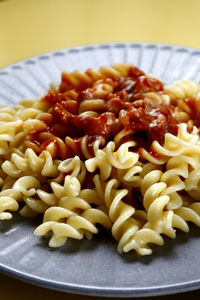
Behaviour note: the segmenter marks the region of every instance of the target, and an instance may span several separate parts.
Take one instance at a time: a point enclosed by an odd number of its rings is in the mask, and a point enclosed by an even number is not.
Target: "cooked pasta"
[[[171,96],[177,99],[182,99],[187,97],[196,96],[200,91],[200,85],[190,80],[181,80],[179,81],[173,82],[172,84],[165,87],[165,92]]]
[[[189,80],[181,80],[166,86],[157,78],[147,74],[130,63],[126,64],[120,63],[112,66],[103,66],[98,69],[89,69],[85,71],[63,72],[59,86],[52,85],[45,95],[37,100],[25,99],[13,107],[4,106],[0,108],[0,220],[4,221],[12,218],[12,214],[18,212],[24,217],[33,217],[39,214],[43,215],[43,222],[35,230],[35,235],[49,238],[49,247],[58,247],[64,245],[69,238],[77,239],[90,238],[101,230],[110,230],[114,239],[118,242],[118,253],[135,251],[140,255],[149,255],[153,252],[149,244],[164,245],[165,236],[175,239],[178,231],[188,232],[190,222],[200,227],[200,96],[200,84]]]

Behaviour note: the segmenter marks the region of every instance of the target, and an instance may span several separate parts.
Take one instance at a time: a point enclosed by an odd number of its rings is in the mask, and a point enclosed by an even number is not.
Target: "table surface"
[[[52,50],[79,45],[105,42],[128,41],[140,41],[165,43],[188,46],[196,48],[200,48],[199,30],[200,26],[200,20],[199,16],[200,6],[200,0],[125,0],[121,1],[117,0],[32,0],[0,0],[0,68],[28,57]],[[5,300],[18,299],[22,300],[27,299],[46,299],[50,300],[55,299],[78,299],[87,300],[102,299],[97,297],[90,297],[67,294],[38,287],[8,277],[4,275],[0,275],[0,284],[1,290],[0,299]],[[170,299],[180,299],[190,297],[193,299],[200,299],[200,290],[198,291],[170,296]],[[150,299],[168,299],[169,295]]]

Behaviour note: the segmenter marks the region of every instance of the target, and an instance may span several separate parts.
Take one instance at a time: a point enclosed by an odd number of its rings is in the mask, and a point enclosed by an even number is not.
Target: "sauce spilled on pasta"
[[[178,124],[174,114],[175,107],[168,103],[152,99],[152,94],[157,94],[158,98],[162,98],[164,88],[162,82],[157,79],[149,77],[142,71],[132,65],[129,70],[127,76],[123,76],[116,78],[112,76],[95,81],[72,81],[68,74],[63,73],[61,83],[58,88],[54,90],[50,90],[42,100],[49,108],[48,112],[49,114],[48,118],[43,117],[39,118],[47,125],[46,130],[30,132],[29,136],[32,143],[37,145],[37,152],[44,150],[49,144],[54,143],[55,147],[54,151],[55,157],[69,158],[78,155],[84,160],[81,149],[81,142],[84,137],[87,139],[87,150],[92,154],[92,143],[96,140],[101,139],[103,145],[112,140],[117,141],[117,146],[128,140],[135,140],[137,143],[133,151],[137,151],[142,147],[149,151],[152,143],[156,139],[162,146],[164,139],[165,133],[177,134]],[[65,145],[65,150],[61,153],[58,139],[62,140]],[[44,131],[48,134],[44,138]]]

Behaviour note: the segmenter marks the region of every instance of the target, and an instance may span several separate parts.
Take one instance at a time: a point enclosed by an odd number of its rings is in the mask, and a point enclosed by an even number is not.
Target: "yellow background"
[[[200,20],[199,14],[200,10],[200,0],[0,0],[0,68],[9,64],[27,57],[51,50],[78,45],[103,42],[122,41],[146,41],[176,44],[200,48],[200,40],[199,36]]]
[[[200,48],[200,37],[199,33],[200,25],[200,0],[0,0],[0,68],[25,58],[56,49],[85,44],[119,41],[139,41],[156,42],[174,44]],[[46,299],[50,300],[55,299],[89,300],[100,299],[99,298],[66,294],[37,287],[16,280],[0,274],[0,300],[21,299],[19,300]],[[189,297],[193,299],[200,299],[200,291],[196,291],[188,294],[170,296],[171,299],[185,299]],[[169,296],[164,296],[160,298],[150,298],[168,300]]]

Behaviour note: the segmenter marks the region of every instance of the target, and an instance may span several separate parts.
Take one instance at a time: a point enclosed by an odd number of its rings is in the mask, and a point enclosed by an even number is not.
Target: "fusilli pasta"
[[[130,63],[121,63],[111,66],[103,66],[98,69],[89,69],[85,71],[63,72],[60,85],[52,85],[46,95],[38,100],[25,99],[15,106],[9,107],[5,106],[0,108],[0,220],[12,219],[12,214],[18,211],[23,217],[32,217],[38,214],[43,214],[43,223],[36,228],[35,235],[49,237],[49,247],[58,247],[64,244],[68,238],[81,239],[85,237],[89,239],[100,230],[98,223],[111,232],[113,236],[118,242],[118,253],[134,250],[140,255],[148,255],[153,252],[149,244],[164,245],[164,236],[175,238],[177,229],[188,233],[190,221],[200,227],[200,139],[199,135],[200,125],[200,84],[189,80],[181,80],[164,87],[160,80],[145,73]]]

